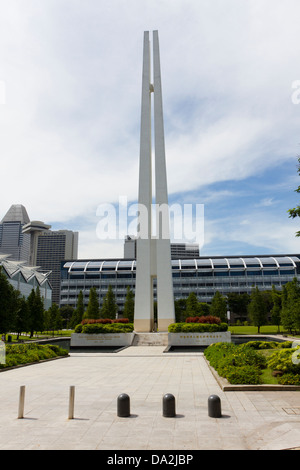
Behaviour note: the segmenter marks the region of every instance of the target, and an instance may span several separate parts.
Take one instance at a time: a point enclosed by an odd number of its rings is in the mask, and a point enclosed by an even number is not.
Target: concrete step
[[[160,333],[157,332],[153,333],[135,333],[135,335],[132,346],[167,346],[168,344],[168,333],[166,332],[162,332]]]

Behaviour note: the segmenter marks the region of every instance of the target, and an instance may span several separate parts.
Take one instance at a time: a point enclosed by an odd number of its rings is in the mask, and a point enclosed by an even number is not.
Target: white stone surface
[[[147,30],[144,35],[141,121],[140,146],[139,193],[138,200],[141,211],[138,230],[135,299],[134,325],[137,332],[151,332],[153,328],[153,278],[157,278],[157,298],[158,330],[167,331],[169,324],[175,321],[171,260],[170,236],[169,231],[169,216],[164,134],[161,79],[158,31],[153,31],[153,66],[154,84],[151,83],[151,60],[149,34]],[[153,225],[152,216],[152,160],[151,137],[152,133],[151,110],[151,93],[154,93],[154,132],[155,168],[155,201],[158,217],[156,217],[156,233],[154,239],[152,232]]]
[[[231,342],[231,333],[228,331],[224,332],[206,333],[168,333],[168,346],[208,346],[211,344],[219,342]]]
[[[285,409],[299,409],[299,392],[257,391],[224,392],[220,388],[201,353],[164,353],[165,346],[137,346],[124,349],[117,353],[71,353],[70,357],[14,369],[0,373],[0,385],[1,395],[0,450],[100,450],[99,457],[103,462],[101,450],[110,450],[112,455],[122,450],[126,451],[145,450],[155,453],[159,450],[173,451],[285,449],[300,446],[299,415],[286,413]],[[176,418],[163,418],[162,413],[162,396],[167,393],[173,393],[176,399]],[[117,396],[126,392],[130,397],[132,417],[127,418],[117,417]],[[222,419],[208,417],[207,401],[210,394],[218,394],[222,403]],[[19,391],[22,384],[26,385],[24,419],[17,419]],[[68,419],[69,390],[71,385],[75,386],[74,419]],[[202,454],[194,457],[197,464],[203,462]]]
[[[116,346],[130,346],[132,343],[134,337],[134,333],[119,333],[96,334],[72,333],[71,338],[70,347],[88,347],[92,346],[95,347],[99,346],[103,347]]]

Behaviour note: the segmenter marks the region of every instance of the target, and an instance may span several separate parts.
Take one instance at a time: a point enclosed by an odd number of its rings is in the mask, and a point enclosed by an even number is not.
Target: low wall
[[[222,342],[231,342],[231,333],[228,331],[224,332],[204,333],[183,333],[185,332],[179,333],[168,333],[168,346],[208,346],[213,343]]]
[[[70,347],[100,347],[121,346],[130,346],[132,343],[134,337],[134,333],[118,333],[96,334],[74,333],[71,336],[71,340]]]

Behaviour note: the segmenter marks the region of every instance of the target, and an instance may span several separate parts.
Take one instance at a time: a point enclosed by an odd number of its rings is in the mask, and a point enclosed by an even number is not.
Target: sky
[[[24,204],[31,220],[40,220],[51,225],[53,230],[67,229],[79,232],[79,258],[123,257],[123,232],[113,239],[98,235],[105,205],[119,209],[121,200],[129,210],[137,202],[138,186],[143,41],[144,31],[159,31],[169,204],[201,208],[200,234],[194,239],[183,237],[182,241],[199,242],[202,256],[278,254],[300,253],[300,239],[294,236],[300,225],[299,219],[289,219],[287,210],[299,204],[299,197],[295,190],[300,184],[297,167],[300,150],[300,0],[85,0],[0,0],[0,155],[1,161],[0,220],[12,204]],[[136,219],[131,217],[130,230]]]

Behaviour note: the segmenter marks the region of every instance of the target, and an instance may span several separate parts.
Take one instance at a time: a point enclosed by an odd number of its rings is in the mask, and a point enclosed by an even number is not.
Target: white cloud
[[[0,52],[2,68],[0,78],[5,84],[6,104],[0,104],[1,199],[0,218],[13,203],[24,203],[31,218],[54,224],[80,219],[85,228],[80,234],[80,253],[99,252],[93,242],[92,228],[88,219],[95,215],[98,203],[118,201],[119,195],[126,195],[129,201],[137,199],[138,183],[139,131],[143,30],[159,29],[160,39],[169,192],[174,194],[198,191],[200,203],[204,186],[219,183],[230,180],[240,181],[266,172],[266,185],[270,184],[267,178],[268,169],[290,160],[297,154],[299,141],[300,107],[292,103],[292,82],[300,78],[299,63],[299,22],[300,6],[297,0],[255,0],[245,3],[238,0],[192,0],[112,1],[46,0],[11,0],[0,5],[0,41],[4,46]],[[257,237],[266,235],[262,221],[261,231],[257,224]],[[253,202],[267,204],[271,195]]]

